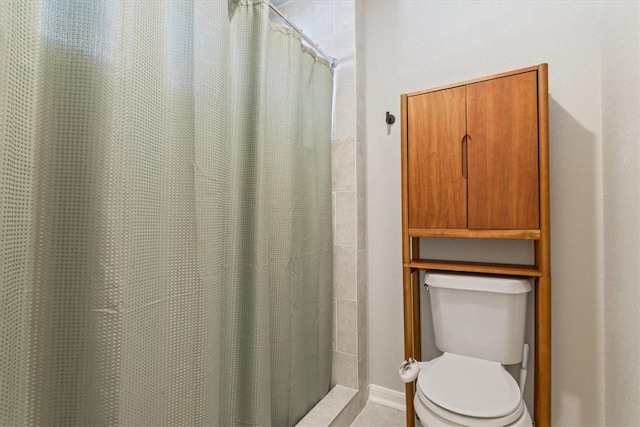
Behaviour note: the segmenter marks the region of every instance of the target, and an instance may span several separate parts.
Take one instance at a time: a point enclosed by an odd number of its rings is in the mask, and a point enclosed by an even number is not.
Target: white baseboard
[[[374,384],[369,384],[369,401],[378,404],[402,411],[404,412],[406,408],[405,403],[405,393],[379,386]]]

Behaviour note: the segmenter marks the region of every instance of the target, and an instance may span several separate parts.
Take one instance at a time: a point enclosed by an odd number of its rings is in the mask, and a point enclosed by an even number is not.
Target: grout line
[[[353,302],[357,303],[358,301],[353,299],[345,298],[334,297],[335,300],[340,300]]]
[[[346,355],[351,356],[356,358],[356,361],[358,361],[358,355],[356,354],[347,353],[342,351],[336,350],[334,350],[335,352],[340,353],[344,355]]]

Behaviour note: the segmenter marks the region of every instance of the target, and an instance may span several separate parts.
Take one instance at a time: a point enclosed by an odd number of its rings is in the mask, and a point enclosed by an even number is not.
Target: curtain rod
[[[325,52],[320,49],[319,45],[313,42],[303,31],[287,18],[285,14],[280,11],[276,6],[269,2],[269,8],[284,21],[288,25],[296,32],[317,52],[322,56],[329,61],[331,69],[335,69],[338,64],[338,59],[326,54]]]

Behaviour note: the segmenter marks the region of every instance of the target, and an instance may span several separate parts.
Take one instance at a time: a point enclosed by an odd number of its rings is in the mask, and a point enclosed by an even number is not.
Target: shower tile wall
[[[366,293],[366,218],[365,214],[366,168],[366,147],[364,135],[364,101],[357,102],[364,92],[364,61],[360,60],[363,44],[363,34],[356,30],[356,22],[362,15],[362,1],[345,1],[319,0],[314,1],[292,0],[283,4],[279,8],[326,52],[339,59],[334,82],[334,106],[332,146],[332,177],[334,228],[334,324],[332,384],[337,384],[359,390],[358,406],[363,407],[368,397]]]

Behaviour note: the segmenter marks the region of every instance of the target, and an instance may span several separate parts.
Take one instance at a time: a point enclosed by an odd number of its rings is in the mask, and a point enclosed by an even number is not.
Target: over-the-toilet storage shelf
[[[435,270],[522,276],[535,278],[535,340],[534,415],[536,426],[546,427],[551,425],[551,298],[548,110],[548,65],[535,66],[427,90],[401,95],[402,204],[403,280],[405,356],[421,360],[419,270]],[[520,265],[420,259],[419,238],[446,238],[516,239],[534,241],[535,265]],[[414,383],[407,383],[406,388],[407,426],[414,426]]]

